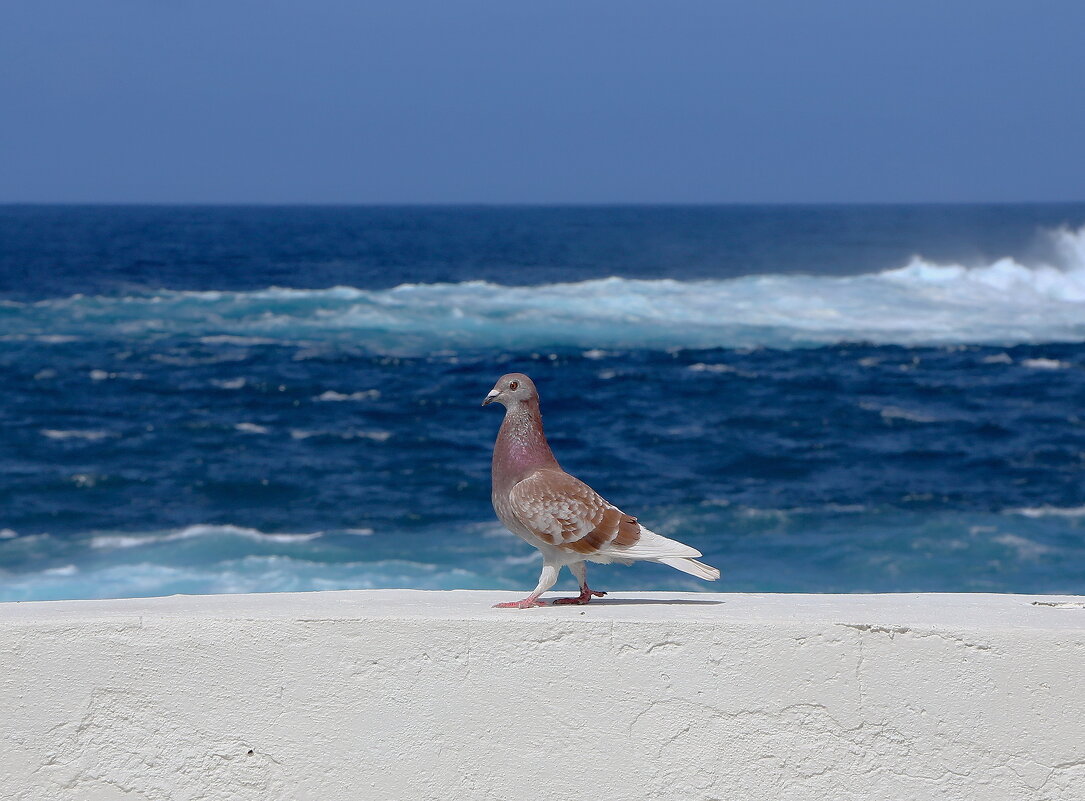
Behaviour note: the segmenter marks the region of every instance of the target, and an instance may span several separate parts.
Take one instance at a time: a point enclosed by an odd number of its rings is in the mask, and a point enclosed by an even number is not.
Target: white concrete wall
[[[1085,798],[1085,598],[973,595],[814,596],[808,595],[616,595],[589,606],[515,611],[489,609],[505,593],[372,591],[0,605],[0,798],[12,801],[274,799],[348,800],[719,799],[746,801],[790,799],[1080,801]]]

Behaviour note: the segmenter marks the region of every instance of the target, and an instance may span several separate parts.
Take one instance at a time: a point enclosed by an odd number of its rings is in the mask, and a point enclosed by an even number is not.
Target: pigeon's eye
[[[518,389],[519,385],[518,381],[515,380],[510,382],[509,387],[510,390],[514,390]]]

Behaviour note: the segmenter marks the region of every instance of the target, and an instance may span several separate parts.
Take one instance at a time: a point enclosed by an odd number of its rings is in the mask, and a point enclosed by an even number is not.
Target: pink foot
[[[493,608],[501,608],[526,609],[536,607],[542,607],[546,605],[535,597],[530,597],[517,601],[494,604]]]
[[[581,594],[577,597],[567,598],[558,598],[553,601],[553,605],[562,605],[571,604],[580,605],[587,604],[593,596],[598,597],[603,597],[607,592],[590,590],[587,586],[581,588]]]

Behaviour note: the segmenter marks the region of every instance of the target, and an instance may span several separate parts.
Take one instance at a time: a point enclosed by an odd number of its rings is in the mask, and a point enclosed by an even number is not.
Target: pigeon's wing
[[[563,549],[588,555],[612,545],[630,546],[636,544],[640,538],[641,528],[636,518],[626,514],[605,500],[583,482],[560,470],[547,469],[537,471],[513,487],[509,497],[511,508],[518,520],[542,540]]]

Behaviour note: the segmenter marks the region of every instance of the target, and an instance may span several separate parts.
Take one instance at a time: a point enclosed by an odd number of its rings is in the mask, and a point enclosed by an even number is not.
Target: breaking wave
[[[1024,264],[1009,258],[978,266],[933,263],[917,256],[905,267],[847,277],[767,274],[722,280],[679,281],[616,278],[529,286],[508,286],[479,281],[441,284],[404,284],[384,291],[341,287],[318,290],[275,288],[246,292],[167,290],[123,297],[79,296],[28,303],[5,302],[0,308],[0,339],[62,344],[81,339],[198,336],[206,343],[230,348],[340,339],[379,352],[401,353],[462,348],[612,347],[616,348],[725,347],[803,347],[857,340],[880,344],[1003,344],[1085,340],[1085,230],[1049,232],[1057,257],[1054,264]]]
[[[296,543],[307,542],[321,536],[320,532],[294,534],[290,533],[266,533],[255,529],[228,525],[217,525],[197,524],[175,531],[145,534],[124,534],[96,535],[90,538],[89,544],[91,548],[106,549],[137,548],[159,543],[200,538],[237,538],[266,543]]]

